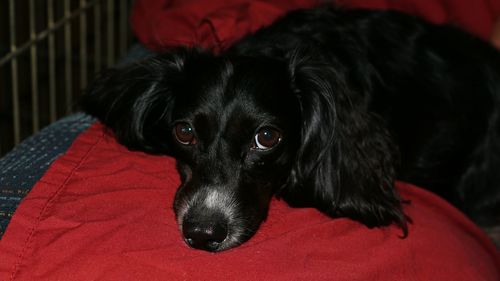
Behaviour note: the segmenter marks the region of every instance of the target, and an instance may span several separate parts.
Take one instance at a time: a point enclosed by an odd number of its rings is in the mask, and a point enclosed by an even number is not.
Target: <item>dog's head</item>
[[[276,193],[294,206],[315,207],[332,216],[348,216],[371,227],[396,223],[404,228],[405,220],[398,196],[392,188],[395,158],[391,140],[381,121],[364,109],[362,96],[350,95],[341,73],[330,66],[312,63],[298,56],[285,60],[278,60],[267,57],[217,56],[196,50],[180,49],[120,68],[107,71],[96,80],[82,100],[83,108],[113,130],[118,140],[130,149],[172,155],[177,159],[182,182],[176,194],[174,208],[179,225],[185,240],[190,246],[210,251],[219,251],[239,245],[251,237],[266,217],[270,200]]]

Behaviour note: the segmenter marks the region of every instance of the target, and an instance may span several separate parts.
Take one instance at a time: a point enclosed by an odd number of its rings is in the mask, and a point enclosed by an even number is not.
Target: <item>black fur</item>
[[[414,183],[438,193],[460,208],[483,227],[498,225],[500,218],[500,119],[500,53],[486,43],[453,27],[432,25],[411,16],[389,11],[343,10],[332,7],[293,11],[270,26],[244,38],[227,51],[217,55],[195,49],[176,49],[146,60],[106,72],[98,77],[82,100],[83,110],[97,117],[115,133],[118,140],[131,149],[176,156],[182,183],[176,195],[174,209],[186,242],[194,247],[218,252],[248,240],[266,217],[269,201],[274,194],[296,207],[314,207],[333,217],[349,217],[371,227],[396,224],[407,234],[408,219],[403,212],[401,199],[393,187],[395,178]],[[279,144],[267,150],[257,149],[254,136],[270,130],[279,135]],[[176,128],[188,130],[190,125],[193,138],[187,145],[176,141]]]

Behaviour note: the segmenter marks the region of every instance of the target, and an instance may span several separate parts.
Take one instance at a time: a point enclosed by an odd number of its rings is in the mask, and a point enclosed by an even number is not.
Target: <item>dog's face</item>
[[[171,139],[170,152],[178,161],[178,169],[181,175],[182,183],[176,194],[174,209],[185,240],[190,246],[211,251],[218,251],[232,247],[245,241],[254,233],[265,218],[271,197],[287,180],[298,146],[300,112],[297,99],[293,97],[283,63],[269,61],[213,59],[202,64],[186,65],[184,70],[189,82],[179,84],[170,124]]]
[[[147,68],[159,67],[155,74],[137,73],[138,69],[126,69],[110,75],[105,74],[103,79],[117,79],[110,84],[108,80],[102,85],[103,89],[93,88],[99,95],[100,101],[93,101],[91,107],[103,106],[103,112],[95,114],[115,131],[117,138],[131,148],[169,154],[176,158],[182,182],[176,194],[174,208],[179,226],[186,243],[192,247],[212,251],[220,251],[242,243],[252,236],[266,217],[270,200],[275,192],[287,182],[299,143],[300,129],[300,106],[291,88],[286,64],[278,61],[243,58],[236,59],[224,58],[198,53],[175,56],[181,66],[169,57],[166,61],[145,62]],[[114,99],[103,93],[127,80],[141,80],[136,83],[126,83],[126,89],[117,89]],[[130,120],[109,120],[130,117]],[[128,96],[119,97],[128,91]],[[136,130],[133,126],[142,127]]]
[[[217,56],[194,50],[181,49],[121,68],[110,70],[96,79],[82,100],[83,110],[97,117],[114,132],[118,141],[130,149],[174,156],[177,160],[182,182],[174,201],[174,209],[184,241],[192,247],[210,251],[221,251],[241,244],[252,236],[266,217],[270,200],[276,193],[294,207],[313,207],[333,217],[341,216],[353,218],[371,227],[395,223],[405,229],[406,225],[399,198],[392,186],[394,173],[394,149],[390,138],[379,119],[365,110],[363,96],[350,93],[344,82],[344,74],[321,62],[313,63],[308,59],[277,60],[266,56],[255,58],[236,56]]]

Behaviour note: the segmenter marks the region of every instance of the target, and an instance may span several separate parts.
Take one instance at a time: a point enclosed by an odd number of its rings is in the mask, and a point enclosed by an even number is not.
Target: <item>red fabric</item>
[[[131,25],[136,35],[142,43],[151,48],[157,50],[167,47],[182,45],[191,46],[195,45],[219,51],[229,46],[242,36],[270,23],[286,12],[295,9],[314,6],[323,1],[314,0],[212,0],[136,0],[131,17]],[[394,9],[423,17],[432,22],[439,23],[451,23],[461,27],[481,37],[486,40],[490,38],[494,21],[500,14],[500,1],[496,0],[391,0],[336,0],[341,5],[352,7],[360,7],[378,9]]]
[[[439,198],[421,189],[400,182],[397,186],[403,197],[413,202],[404,209],[413,219],[408,239],[399,239],[400,231],[394,227],[371,229],[347,219],[331,219],[312,209],[292,209],[281,201],[272,201],[268,220],[251,240],[238,248],[215,254],[188,248],[181,239],[171,206],[179,180],[171,158],[127,151],[97,124],[78,137],[68,152],[54,163],[47,173],[28,195],[15,214],[0,244],[0,280],[349,280],[455,280],[500,280],[500,259],[497,251],[481,231],[458,211]]]
[[[193,46],[201,46],[218,51],[227,47],[240,37],[265,25],[270,24],[273,20],[287,11],[299,8],[311,7],[319,2],[315,0],[213,0],[209,1],[201,0],[136,0],[132,11],[131,20],[132,29],[141,42],[152,49],[158,50],[166,47],[182,45]]]
[[[416,15],[435,23],[450,23],[459,26],[472,33],[477,35],[486,40],[490,38],[495,20],[500,16],[500,0],[476,0],[472,1],[468,0],[398,0],[336,0],[341,4],[352,7],[358,7],[378,9],[393,9]]]

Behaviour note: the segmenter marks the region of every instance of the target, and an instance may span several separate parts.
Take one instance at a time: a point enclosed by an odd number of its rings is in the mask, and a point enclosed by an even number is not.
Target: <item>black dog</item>
[[[483,227],[494,227],[500,218],[500,53],[490,45],[453,27],[432,25],[410,16],[395,12],[339,9],[331,6],[313,9],[295,11],[240,41],[227,51],[217,55],[194,49],[176,49],[138,63],[107,71],[97,79],[83,98],[83,108],[113,130],[118,140],[132,150],[171,155],[177,159],[182,181],[175,198],[174,209],[185,241],[193,247],[211,251],[221,251],[241,244],[252,236],[266,216],[272,195],[282,197],[293,207],[314,207],[332,217],[349,217],[371,227],[396,224],[407,234],[408,219],[403,212],[401,199],[393,187],[395,178],[414,183],[434,191],[460,208]]]

